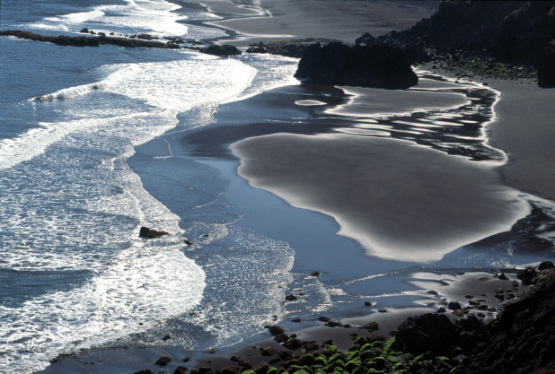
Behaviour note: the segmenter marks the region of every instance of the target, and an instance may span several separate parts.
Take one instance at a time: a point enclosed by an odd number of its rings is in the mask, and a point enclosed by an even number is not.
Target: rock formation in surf
[[[412,70],[403,53],[400,49],[384,46],[349,46],[336,42],[322,46],[318,44],[313,45],[305,52],[299,63],[295,76],[305,84],[328,85],[342,85],[394,89],[405,89],[418,84],[418,78]]]

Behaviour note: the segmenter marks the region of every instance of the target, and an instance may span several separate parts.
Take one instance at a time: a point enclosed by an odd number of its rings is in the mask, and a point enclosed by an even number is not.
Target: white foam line
[[[27,101],[42,103],[47,102],[51,102],[57,100],[64,100],[79,97],[103,88],[105,85],[102,83],[96,83],[92,84],[89,84],[72,87],[60,90],[52,93],[31,98]]]
[[[100,118],[92,119],[82,119],[65,122],[53,123],[43,122],[39,123],[41,127],[29,130],[25,133],[14,139],[4,139],[0,141],[0,159],[3,161],[0,164],[0,170],[9,169],[22,162],[30,160],[39,155],[43,154],[48,147],[69,135],[76,132],[97,127],[102,127],[106,122],[123,121],[147,115],[148,116],[153,113],[134,113],[107,119]]]

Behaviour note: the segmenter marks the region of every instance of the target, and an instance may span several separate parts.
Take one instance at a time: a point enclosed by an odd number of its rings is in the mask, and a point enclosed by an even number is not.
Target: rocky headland
[[[461,73],[465,71],[477,75],[510,78],[532,77],[537,71],[538,84],[543,87],[555,87],[555,80],[552,74],[555,70],[553,46],[555,39],[555,1],[455,1],[442,1],[437,12],[428,19],[424,19],[410,29],[402,32],[394,31],[376,38],[366,33],[355,41],[363,45],[386,45],[401,48],[411,64],[432,61],[443,61],[446,67]]]
[[[353,45],[343,47],[345,56],[340,58],[335,56],[322,61],[321,65],[325,63],[328,71],[340,71],[345,64],[344,60],[350,59],[356,46],[377,47],[387,47],[402,51],[405,60],[412,65],[433,62],[459,76],[480,76],[505,79],[537,78],[539,87],[555,87],[555,1],[479,1],[445,0],[431,17],[422,20],[410,29],[403,31],[393,31],[378,37],[366,33],[355,40]],[[280,54],[314,61],[318,58],[324,58],[322,51],[311,46],[316,43],[329,44],[335,41],[322,41],[300,40],[299,41],[252,44],[246,52]],[[322,67],[311,63],[317,76],[321,75]],[[365,78],[356,83],[365,86]],[[365,55],[358,58],[365,59]]]

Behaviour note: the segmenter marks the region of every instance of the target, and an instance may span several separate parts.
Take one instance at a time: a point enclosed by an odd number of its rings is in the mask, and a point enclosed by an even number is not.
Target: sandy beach
[[[496,119],[489,127],[489,134],[492,145],[504,150],[508,155],[509,159],[508,163],[499,169],[505,181],[508,185],[555,202],[555,149],[551,140],[555,138],[555,129],[553,120],[555,96],[555,91],[548,89],[539,88],[535,82],[526,80],[520,82],[492,80],[489,85],[501,92],[501,99],[495,107]]]
[[[437,7],[438,1],[378,1],[334,0],[330,1],[316,0],[299,2],[292,0],[279,1],[267,0],[262,0],[259,5],[266,11],[256,17],[247,19],[229,19],[208,23],[216,26],[232,30],[240,35],[234,40],[225,40],[226,44],[245,46],[251,43],[304,38],[324,38],[352,42],[366,32],[370,32],[374,36],[382,35],[392,30],[402,30],[410,27],[423,18],[429,17]],[[202,1],[216,13],[225,13],[231,11],[227,3],[219,1]],[[239,9],[239,14],[245,11]]]
[[[517,279],[514,263],[536,262],[542,253],[509,252],[507,243],[518,243],[515,225],[532,212],[526,193],[548,200],[555,200],[555,149],[551,145],[555,130],[550,122],[555,91],[541,90],[534,83],[488,80],[490,87],[500,92],[493,120],[485,125],[486,140],[480,128],[470,135],[448,131],[452,140],[443,142],[439,127],[464,128],[466,119],[454,110],[470,103],[466,95],[448,90],[460,87],[454,83],[423,79],[415,91],[386,91],[347,87],[335,88],[291,86],[277,88],[239,102],[223,104],[214,115],[213,125],[165,137],[164,144],[191,165],[210,165],[217,177],[226,180],[228,204],[244,204],[245,216],[237,223],[252,227],[268,237],[286,241],[295,252],[294,276],[297,288],[283,290],[298,298],[285,304],[287,318],[275,321],[300,339],[322,343],[330,339],[341,348],[348,348],[363,324],[377,320],[380,332],[386,337],[408,316],[437,311],[451,301],[461,302],[468,312],[484,314],[480,318],[491,319],[504,304],[493,295],[501,287],[517,292],[526,287],[511,284]],[[313,37],[351,41],[369,31],[374,36],[410,27],[433,13],[438,2],[328,0],[260,0],[263,11],[224,1],[196,1],[226,19],[209,23],[237,34],[234,40],[223,39],[218,42],[244,47],[253,42]],[[193,352],[172,339],[154,347],[99,348],[62,358],[42,373],[131,373],[143,368],[170,374],[180,366],[222,368],[231,364],[232,355],[267,361],[260,353],[260,347],[280,347],[262,325],[257,334],[244,337],[240,344]],[[304,309],[305,301],[313,296],[304,294],[308,284],[332,290],[318,305],[325,311]],[[482,163],[456,153],[455,147],[498,157]],[[330,328],[317,319],[323,314],[350,326]],[[414,112],[434,114],[420,122],[400,117]],[[490,311],[470,309],[469,293]],[[172,357],[172,363],[163,368],[153,364],[160,356]],[[480,241],[490,239],[492,248],[481,253]],[[171,208],[170,197],[151,194]],[[142,178],[151,171],[132,164]],[[498,279],[497,272],[505,270],[509,280]],[[450,310],[447,316],[457,318]]]

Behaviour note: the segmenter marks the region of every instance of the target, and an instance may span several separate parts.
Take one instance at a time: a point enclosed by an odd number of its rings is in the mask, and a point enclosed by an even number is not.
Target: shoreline
[[[167,355],[175,358],[183,356],[183,347],[156,347],[146,348],[144,352],[139,353],[135,352],[131,355],[140,356],[144,367],[154,371],[165,370],[172,370],[166,372],[171,372],[179,366],[193,367],[210,366],[214,368],[221,368],[234,363],[229,357],[241,355],[252,357],[265,357],[259,354],[260,349],[275,343],[266,333],[261,333],[246,339],[245,343],[239,343],[240,350],[235,350],[229,347],[220,349],[216,352],[209,352],[203,357],[202,353],[198,352],[199,356],[186,363],[179,363],[174,359],[170,365],[164,367],[153,365],[156,357]],[[326,335],[337,335],[337,338],[333,338],[334,342],[340,342],[347,349],[349,344],[352,340],[352,333],[359,333],[360,329],[354,328],[319,326],[294,330],[299,323],[288,321],[284,324],[291,329],[287,332],[297,334],[299,339],[306,340],[319,340],[321,344],[327,340]],[[396,326],[406,318],[408,314],[419,313],[415,310],[389,310],[389,313],[381,313],[377,311],[363,318],[353,320],[353,321],[372,320],[371,316],[379,321],[389,318],[393,321],[383,322],[386,327],[377,330],[387,336],[391,330],[390,326]],[[114,365],[114,359],[130,353],[128,348],[119,349],[109,348],[116,357],[111,357],[112,363],[106,362],[101,365],[105,368]],[[257,37],[237,41],[238,46],[251,41],[259,41]],[[477,278],[473,283],[478,289],[485,284]],[[113,369],[113,371],[105,370],[104,372],[120,373],[127,369]],[[422,312],[434,310],[427,306],[422,306]],[[264,335],[267,339],[258,339],[258,335]],[[142,350],[141,348],[131,348],[131,351]],[[454,298],[466,296],[461,293]],[[319,322],[311,321],[311,323],[321,324]],[[230,39],[224,39],[227,44]],[[255,353],[254,345],[258,347]],[[489,293],[494,293],[492,288]],[[490,273],[491,277],[496,273]],[[133,367],[137,366],[135,361]],[[472,273],[465,273],[472,276]],[[149,364],[145,365],[148,359]]]

